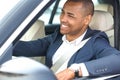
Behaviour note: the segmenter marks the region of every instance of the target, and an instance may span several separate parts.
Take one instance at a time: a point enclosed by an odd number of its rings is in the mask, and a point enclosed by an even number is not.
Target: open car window
[[[0,38],[1,36],[0,41],[0,59],[1,59],[2,60],[1,58],[5,57],[7,59],[6,55],[4,54],[7,54],[5,53],[10,54],[8,53],[7,52],[11,52],[12,50],[11,49],[13,44],[14,46],[20,38],[31,26],[37,19],[45,10],[45,9],[49,7],[49,5],[50,5],[56,0],[34,0],[36,1],[32,0],[11,0],[11,3],[15,3],[13,4],[12,4],[8,7],[6,8],[8,8],[4,15],[4,16],[1,17],[0,22]],[[2,2],[6,5],[3,5],[4,6],[5,6],[10,3],[8,2],[5,3],[4,1]],[[3,6],[1,5],[1,8]],[[3,61],[1,61],[1,62],[5,62]],[[11,51],[8,51],[10,50],[11,50]],[[0,3],[1,4],[3,4],[1,3]]]
[[[5,2],[0,1],[0,10],[2,10],[4,5],[4,7],[7,6],[6,8],[10,8],[5,10],[8,10],[4,12],[4,9],[2,13],[1,12],[0,21],[0,66],[1,64],[0,77],[1,75],[0,79],[5,80],[17,80],[22,78],[24,80],[38,80],[40,79],[45,80],[49,80],[49,78],[53,80],[56,80],[55,76],[53,74],[48,68],[41,64],[23,57],[19,58],[15,57],[14,59],[12,56],[13,49],[15,45],[16,45],[18,41],[22,36],[33,24],[38,18],[38,17],[42,15],[42,13],[56,0],[10,0],[10,3],[9,2]],[[22,74],[32,74],[32,77],[31,75],[19,76],[15,76]],[[47,74],[47,78],[46,75],[42,75],[44,74],[42,73]],[[33,64],[33,67],[31,67],[31,64]],[[24,65],[27,63],[30,63],[26,65]],[[6,1],[8,1],[9,0],[4,0]],[[13,3],[13,4],[9,4],[11,3]],[[19,67],[19,68],[17,67],[18,65]],[[1,4],[4,3],[3,5]],[[6,5],[8,4],[9,6]],[[16,64],[18,63],[19,65]],[[25,64],[23,63],[25,62]],[[25,60],[26,59],[28,60]],[[22,62],[19,62],[20,61]],[[34,72],[36,73],[33,73]]]

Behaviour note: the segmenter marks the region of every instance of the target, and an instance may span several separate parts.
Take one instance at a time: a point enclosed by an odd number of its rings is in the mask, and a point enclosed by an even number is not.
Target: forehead
[[[82,15],[82,14],[84,10],[82,6],[82,3],[78,2],[66,2],[63,7],[63,10],[66,12],[70,13],[74,15]]]
[[[82,3],[78,2],[79,3],[75,2],[66,2],[63,7],[63,9],[69,10],[73,12],[73,10],[76,11],[81,11],[82,9]]]

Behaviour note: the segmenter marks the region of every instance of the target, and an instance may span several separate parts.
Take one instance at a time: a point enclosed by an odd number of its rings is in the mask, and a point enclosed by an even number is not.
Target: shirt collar
[[[69,42],[66,38],[66,35],[63,35],[62,39],[64,43],[65,42],[68,44],[72,44],[77,46],[78,45],[79,45],[85,35],[87,31],[87,29],[81,36],[74,40]]]

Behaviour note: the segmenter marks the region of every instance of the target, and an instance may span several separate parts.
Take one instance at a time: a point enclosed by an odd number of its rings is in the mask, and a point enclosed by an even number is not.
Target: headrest
[[[95,10],[94,14],[89,26],[90,26],[91,30],[92,29],[98,30],[105,31],[109,30],[113,28],[114,21],[112,16],[109,12],[97,10]]]
[[[109,4],[98,4],[100,5],[95,5],[95,10],[107,11],[108,12],[112,15],[114,15],[113,10],[113,6]]]

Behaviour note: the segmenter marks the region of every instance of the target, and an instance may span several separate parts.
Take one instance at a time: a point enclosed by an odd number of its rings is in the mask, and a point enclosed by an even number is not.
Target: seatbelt
[[[67,60],[68,59],[75,53],[70,53],[72,54],[67,55],[69,54],[63,54],[56,62],[51,68],[51,70],[55,73]],[[92,37],[88,38],[82,41],[81,42],[78,49],[82,48],[85,44],[85,43]]]

